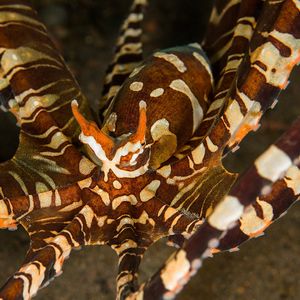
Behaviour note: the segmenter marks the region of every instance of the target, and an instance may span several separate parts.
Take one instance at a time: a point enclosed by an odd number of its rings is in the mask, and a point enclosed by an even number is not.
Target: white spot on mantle
[[[131,82],[130,89],[131,90],[137,92],[142,90],[143,86],[143,83],[141,82],[133,82],[132,84]]]
[[[151,98],[152,97],[158,97],[162,95],[163,95],[164,91],[164,89],[162,88],[158,88],[154,90],[150,93]]]

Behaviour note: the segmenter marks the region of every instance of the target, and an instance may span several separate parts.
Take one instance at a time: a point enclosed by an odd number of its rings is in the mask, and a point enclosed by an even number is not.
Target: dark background
[[[207,259],[203,267],[188,285],[178,298],[182,300],[193,299],[273,299],[300,299],[300,207],[297,203],[285,216],[268,229],[265,236],[251,241],[242,246],[239,252],[217,254],[214,259]],[[104,71],[110,59],[120,23],[125,16],[131,1],[125,0],[71,0],[35,0],[34,3],[42,19],[47,25],[51,34],[94,108],[99,98]],[[107,247],[90,247],[72,253],[71,258],[64,266],[64,273],[46,288],[40,291],[36,299],[72,299],[76,300],[83,299],[114,299],[116,266],[117,262],[116,255]],[[144,26],[145,30],[144,41],[147,55],[156,49],[188,43],[201,40],[210,11],[210,1],[190,0],[183,1],[179,0],[151,0]],[[232,171],[241,171],[251,164],[254,158],[279,136],[300,113],[299,100],[300,88],[299,69],[294,72],[287,90],[282,93],[280,101],[275,110],[268,112],[259,131],[251,134],[241,145],[241,150],[226,159],[225,165]],[[20,228],[17,232],[0,231],[0,279],[1,283],[19,267],[25,254],[29,241],[24,231]],[[144,280],[157,269],[172,251],[163,241],[150,248],[142,264],[141,279]],[[11,146],[18,139],[13,133],[13,125],[1,114],[0,138],[2,151],[14,151]]]

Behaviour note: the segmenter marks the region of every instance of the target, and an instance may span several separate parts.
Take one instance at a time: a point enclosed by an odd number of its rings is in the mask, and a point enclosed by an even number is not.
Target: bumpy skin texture
[[[131,11],[122,28],[113,62],[107,72],[100,114],[105,116],[102,127],[88,121],[92,118],[77,85],[35,14],[25,1],[0,1],[1,27],[0,31],[2,80],[1,85],[1,105],[16,115],[21,127],[20,146],[13,159],[0,165],[0,228],[14,228],[20,222],[29,233],[32,243],[22,267],[1,289],[0,298],[7,299],[29,298],[37,292],[38,288],[60,273],[63,262],[73,248],[83,245],[109,244],[119,256],[119,270],[117,278],[117,298],[122,299],[169,299],[175,297],[190,276],[197,270],[208,253],[234,247],[262,231],[299,197],[299,143],[295,142],[299,134],[299,121],[274,145],[256,160],[253,168],[249,170],[227,194],[236,176],[227,172],[221,165],[222,155],[230,150],[250,131],[256,127],[262,114],[274,101],[285,84],[292,68],[299,60],[299,1],[217,1],[211,19],[208,37],[203,44],[212,66],[197,44],[160,51],[141,64],[141,22],[146,1],[138,0],[133,3]],[[163,237],[173,236],[176,244],[195,233],[146,284],[138,287],[137,282],[138,267],[145,250],[154,242]],[[251,189],[243,188],[249,175],[255,183]],[[86,146],[85,150],[80,151],[79,140]],[[275,168],[270,161],[280,161]],[[210,73],[214,73],[215,87],[213,91],[213,79]],[[208,41],[213,34],[215,42]]]

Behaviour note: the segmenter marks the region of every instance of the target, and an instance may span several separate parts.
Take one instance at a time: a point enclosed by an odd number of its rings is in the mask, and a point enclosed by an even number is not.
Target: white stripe
[[[187,69],[184,63],[177,55],[170,53],[160,52],[158,52],[154,54],[154,57],[163,59],[165,60],[174,66],[179,72],[184,73]]]
[[[263,177],[272,181],[273,182],[279,179],[284,173],[292,164],[292,162],[288,155],[280,149],[274,145],[273,145],[267,150],[255,161],[255,165],[257,169],[259,175]]]
[[[193,112],[193,134],[200,124],[203,118],[203,110],[198,100],[184,81],[180,79],[176,79],[178,80],[173,80],[170,85],[171,88],[186,95],[189,99],[191,103]]]

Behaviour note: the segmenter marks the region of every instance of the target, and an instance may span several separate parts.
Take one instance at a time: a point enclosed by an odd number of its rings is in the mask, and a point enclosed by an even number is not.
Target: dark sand
[[[289,210],[288,214],[270,227],[263,238],[255,239],[243,245],[239,252],[217,254],[214,259],[207,259],[203,267],[179,296],[179,300],[196,299],[225,299],[264,300],[300,299],[300,206],[297,204]],[[103,74],[110,57],[120,22],[125,15],[130,0],[84,0],[78,1],[58,0],[54,1],[36,0],[34,2],[69,65],[75,74],[83,90],[94,107],[100,93]],[[41,290],[35,299],[83,300],[88,299],[114,299],[114,277],[116,273],[116,255],[107,247],[90,247],[72,253],[70,260],[64,265],[64,273],[46,288]],[[175,0],[152,0],[145,24],[145,49],[148,54],[155,49],[168,47],[196,41],[201,38],[209,12],[209,1],[202,7],[204,1],[194,0],[185,1]],[[300,113],[299,98],[300,90],[299,69],[291,77],[291,83],[281,96],[276,109],[267,113],[258,132],[250,134],[237,153],[228,158],[226,164],[229,169],[236,171],[244,170],[258,154],[277,138]],[[15,232],[0,231],[0,282],[2,283],[21,263],[28,246],[27,235],[21,229]],[[142,281],[155,271],[173,250],[161,242],[151,247],[142,264]],[[0,131],[1,138],[7,129]]]

